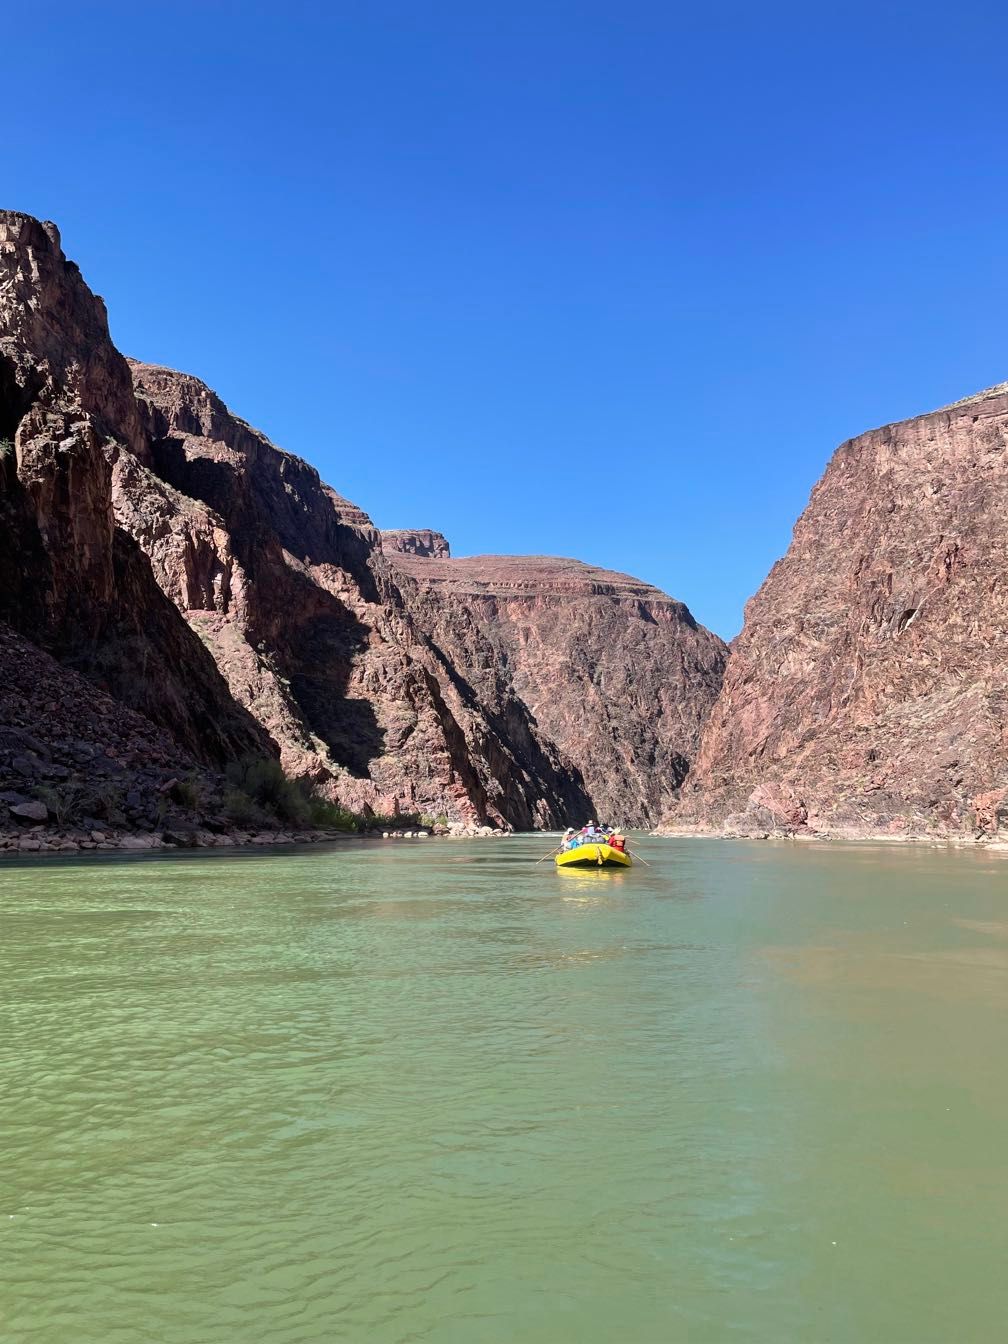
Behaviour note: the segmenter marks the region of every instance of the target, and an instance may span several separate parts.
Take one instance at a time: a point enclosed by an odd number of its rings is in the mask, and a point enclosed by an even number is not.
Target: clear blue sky
[[[202,375],[237,412],[310,461],[382,526],[434,526],[449,535],[455,551],[566,554],[640,575],[687,601],[700,620],[731,637],[837,442],[866,428],[934,407],[1008,377],[1008,180],[1005,79],[1008,22],[997,5],[563,3],[552,0],[147,5],[130,2],[6,7],[0,204],[57,220],[68,252],[109,306],[114,339],[125,352]]]

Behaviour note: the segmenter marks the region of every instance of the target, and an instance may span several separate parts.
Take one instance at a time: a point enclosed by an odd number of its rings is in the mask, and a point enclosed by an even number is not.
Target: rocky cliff
[[[63,256],[56,227],[13,212],[0,214],[0,617],[118,700],[163,727],[196,759],[215,766],[242,752],[270,750],[266,736],[231,696],[211,657],[152,579],[149,562],[114,514],[112,475],[121,461],[144,471],[150,454],[127,364],[110,343],[104,304],[87,289],[76,266]]]
[[[63,254],[56,229],[20,214],[0,212],[0,617],[18,638],[51,655],[50,685],[68,668],[98,685],[108,702],[125,705],[176,744],[181,760],[212,771],[246,755],[279,754],[285,770],[341,804],[365,812],[424,812],[518,827],[556,824],[602,810],[624,823],[652,820],[680,781],[721,674],[725,649],[677,603],[645,585],[563,561],[452,561],[444,537],[429,531],[379,533],[364,513],[321,481],[316,471],[241,421],[199,379],[121,358],[109,338],[104,308]],[[83,712],[78,682],[66,683],[67,716]],[[1,719],[13,723],[19,710],[8,690]]]
[[[287,773],[306,778],[346,807],[383,814],[415,811],[521,826],[550,823],[589,805],[580,781],[552,745],[533,734],[520,739],[444,668],[382,548],[381,536],[365,515],[326,486],[308,464],[282,451],[237,418],[198,379],[134,362],[132,372],[149,437],[152,471],[134,461],[116,474],[116,514],[150,558],[156,579],[210,649],[233,694],[277,743]]]
[[[696,765],[669,820],[670,826],[695,825],[742,834],[795,833],[840,835],[947,836],[993,835],[1003,823],[1008,777],[1008,384],[936,412],[869,432],[840,446],[795,528],[792,544],[746,609],[744,629],[735,643],[721,694],[706,727]]]
[[[654,825],[671,803],[697,749],[701,727],[720,688],[727,651],[722,641],[695,622],[685,605],[637,579],[561,558],[488,556],[450,559],[404,548],[393,556],[395,567],[414,581],[411,602],[444,667],[465,678],[467,693],[504,718],[513,739],[535,732],[550,740],[577,769],[596,813],[623,825]]]
[[[398,553],[439,558],[447,558],[451,555],[448,541],[441,533],[427,529],[399,529],[381,531],[382,550],[392,554]]]

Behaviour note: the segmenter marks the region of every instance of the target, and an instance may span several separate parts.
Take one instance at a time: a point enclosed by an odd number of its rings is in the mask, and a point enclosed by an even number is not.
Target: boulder
[[[44,822],[48,819],[49,813],[47,806],[38,800],[15,804],[10,807],[10,814],[20,820],[28,822]]]

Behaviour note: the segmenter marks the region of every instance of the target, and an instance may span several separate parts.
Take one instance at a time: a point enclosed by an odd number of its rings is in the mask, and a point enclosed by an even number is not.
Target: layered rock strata
[[[426,529],[395,529],[381,531],[382,550],[393,554],[397,553],[438,558],[450,558],[450,545],[442,533]]]
[[[307,778],[346,807],[379,813],[420,812],[520,826],[544,825],[589,806],[581,783],[551,744],[533,737],[517,741],[483,703],[460,692],[458,681],[446,672],[382,548],[381,536],[367,517],[333,492],[306,463],[279,449],[235,416],[198,379],[134,362],[132,372],[149,433],[154,471],[133,463],[116,477],[116,513],[150,558],[156,579],[208,646],[234,694],[278,744],[286,771]]]
[[[105,731],[108,703],[124,706],[171,740],[190,770],[213,773],[243,756],[278,754],[286,771],[337,802],[368,814],[431,812],[456,821],[525,827],[557,824],[603,810],[625,823],[649,820],[681,779],[724,661],[721,643],[693,623],[685,608],[644,585],[563,562],[515,561],[517,580],[494,578],[476,600],[416,565],[461,564],[471,583],[474,562],[454,562],[442,534],[426,530],[380,533],[363,512],[322,482],[316,472],[240,420],[198,379],[123,359],[110,342],[104,308],[65,258],[54,226],[0,211],[0,616],[19,638],[100,688],[92,740]],[[86,716],[85,703],[66,683],[67,716]],[[0,721],[16,725],[17,696],[6,692]],[[671,684],[659,684],[665,663],[674,668]],[[554,681],[570,676],[576,691]]]
[[[825,834],[842,836],[947,837],[993,836],[1005,825],[1008,774],[1008,385],[1001,385],[939,411],[866,433],[839,447],[795,528],[792,544],[750,603],[692,773],[668,821],[672,828],[687,825],[739,834]]]
[[[165,728],[197,761],[216,766],[243,752],[271,750],[267,737],[231,696],[210,655],[154,581],[147,559],[115,516],[112,475],[120,458],[144,470],[151,456],[127,364],[110,343],[104,304],[87,289],[76,266],[63,256],[56,227],[13,212],[0,214],[0,617],[119,700]]]
[[[439,559],[408,551],[393,555],[394,565],[416,585],[411,604],[445,668],[465,680],[466,691],[504,720],[512,740],[534,732],[553,742],[577,770],[600,820],[635,826],[654,824],[670,805],[697,749],[701,727],[720,688],[727,650],[721,639],[697,624],[683,604],[639,580],[563,558],[491,556]]]

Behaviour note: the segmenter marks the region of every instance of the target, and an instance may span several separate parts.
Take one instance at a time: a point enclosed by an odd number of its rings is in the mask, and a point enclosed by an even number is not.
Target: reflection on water
[[[1007,868],[995,857],[932,851],[639,840],[651,869],[555,871],[538,840],[362,845],[291,852],[43,861],[0,869],[4,1163],[0,1201],[0,1338],[21,1341],[314,1344],[333,1340],[664,1344],[670,1341],[984,1341],[1000,1339],[1008,1301],[1004,1285],[1007,1087],[1003,1065],[1008,987]]]

